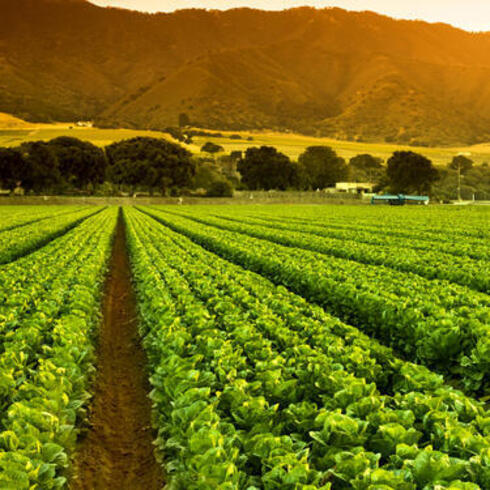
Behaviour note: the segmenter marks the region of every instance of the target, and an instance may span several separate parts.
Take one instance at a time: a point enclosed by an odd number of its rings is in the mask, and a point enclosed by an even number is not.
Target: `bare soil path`
[[[151,422],[151,404],[147,397],[149,385],[145,369],[146,361],[136,327],[137,322],[136,301],[131,282],[130,267],[126,244],[124,225],[121,214],[118,222],[103,308],[103,320],[99,337],[97,373],[95,392],[90,414],[90,429],[82,443],[74,465],[74,476],[70,485],[71,490],[115,489],[120,490],[160,490],[164,485],[162,467],[156,462],[153,452]]]

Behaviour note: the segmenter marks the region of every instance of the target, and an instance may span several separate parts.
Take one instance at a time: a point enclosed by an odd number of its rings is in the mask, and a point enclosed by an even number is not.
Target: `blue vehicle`
[[[396,205],[415,204],[419,204],[428,205],[430,200],[428,196],[411,196],[400,194],[396,195],[374,195],[371,200],[371,204],[385,204]]]

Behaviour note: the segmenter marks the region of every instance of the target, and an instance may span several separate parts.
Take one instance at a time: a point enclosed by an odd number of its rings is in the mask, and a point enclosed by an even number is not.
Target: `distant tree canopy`
[[[369,154],[360,154],[351,158],[349,162],[349,168],[350,180],[358,182],[378,182],[384,176],[383,159],[375,157]]]
[[[199,189],[198,195],[229,196],[234,187],[254,190],[326,188],[345,180],[361,182],[370,181],[376,184],[378,190],[405,193],[430,193],[440,199],[453,199],[460,184],[464,197],[488,198],[490,191],[488,164],[476,165],[467,157],[459,155],[439,172],[425,156],[409,151],[395,152],[384,167],[380,159],[368,154],[357,155],[350,160],[349,165],[330,148],[325,146],[308,147],[295,163],[274,147],[266,146],[249,148],[246,152],[236,151],[218,156],[194,156],[179,144],[162,139],[141,137],[114,143],[103,149],[71,137],[61,137],[47,142],[28,142],[16,148],[0,148],[0,189],[14,190],[19,182],[25,192],[42,193],[105,193],[109,195],[144,190],[150,193],[174,194],[184,188]],[[464,178],[458,179],[458,168]],[[210,142],[215,147],[222,148]]]
[[[216,144],[212,142],[206,142],[201,148],[201,152],[213,154],[218,153],[224,151],[224,148],[220,145]]]
[[[349,164],[353,167],[365,170],[382,168],[382,164],[383,160],[382,159],[369,154],[360,154],[350,159]]]
[[[111,144],[106,149],[109,166],[108,171],[109,179],[114,183],[127,185],[132,188],[141,185],[147,187],[151,194],[157,188],[165,194],[171,187],[184,187],[190,185],[195,171],[195,165],[191,159],[191,153],[180,146],[161,139],[140,137]]]
[[[242,177],[242,183],[252,190],[262,189],[266,190],[275,189],[284,190],[296,184],[297,176],[297,168],[286,155],[279,152],[275,147],[263,146],[261,147],[248,148],[243,158],[238,162],[237,169]]]
[[[13,149],[0,148],[0,185],[7,189],[13,190],[19,182],[26,192],[32,191],[36,193],[49,192],[63,193],[68,189],[86,189],[89,184],[95,184],[104,182],[106,170],[106,160],[104,151],[89,143],[68,137],[61,137],[47,142],[34,142],[24,143],[20,147]]]
[[[229,181],[225,180],[219,180],[214,182],[213,182],[209,188],[206,193],[207,197],[233,197],[233,186]]]
[[[83,141],[70,137],[60,137],[50,141],[48,145],[58,160],[58,164],[59,172],[67,182],[80,189],[86,188],[88,184],[102,183],[105,177],[107,161],[103,150],[88,142]]]
[[[23,178],[19,179],[22,183],[22,185],[27,192],[31,190],[37,193],[56,190],[56,187],[61,184],[62,178],[59,169],[58,161],[55,154],[47,142],[33,142],[22,144],[20,148],[24,161],[24,169]]]
[[[472,160],[467,157],[463,155],[459,155],[454,157],[450,163],[449,163],[448,167],[453,170],[460,171],[461,175],[465,175],[468,171],[472,169],[474,164],[473,160]]]
[[[243,152],[239,150],[234,150],[236,151],[231,151],[230,156],[231,160],[237,162],[242,159],[243,155]]]
[[[303,187],[316,189],[334,186],[336,183],[347,179],[348,175],[348,169],[344,159],[337,155],[335,151],[331,148],[326,146],[310,146],[299,157],[299,163],[302,183]]]
[[[0,187],[8,190],[12,190],[16,187],[17,183],[23,180],[26,176],[26,163],[21,153],[18,149],[0,148]]]
[[[417,192],[418,194],[429,193],[433,183],[437,181],[439,177],[439,173],[430,160],[422,155],[409,151],[398,151],[388,160],[387,173],[390,186],[393,192],[402,193],[408,193]]]
[[[490,172],[487,166],[483,165],[474,166],[465,173],[463,178],[460,183],[460,190],[462,199],[470,200],[474,197],[479,200],[490,200]],[[458,191],[459,185],[457,172],[450,168],[444,168],[440,170],[440,180],[436,182],[431,191],[434,196],[438,199],[445,200],[453,200],[458,198]]]

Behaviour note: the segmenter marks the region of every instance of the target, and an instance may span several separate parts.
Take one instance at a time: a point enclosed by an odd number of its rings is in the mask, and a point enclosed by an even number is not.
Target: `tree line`
[[[46,142],[28,142],[16,148],[0,148],[0,188],[11,190],[20,187],[26,192],[41,193],[51,192],[61,194],[73,191],[85,191],[91,193],[110,183],[116,188],[125,189],[132,193],[139,189],[143,189],[151,194],[157,192],[166,195],[173,190],[189,186],[196,169],[191,153],[179,145],[161,139],[141,137],[114,143],[104,148],[100,148],[90,143],[70,137],[60,137]]]
[[[375,184],[375,190],[385,189],[397,193],[430,193],[431,187],[439,179],[439,173],[430,160],[422,155],[409,151],[399,151],[394,153],[385,167],[382,160],[369,154],[363,154],[353,157],[348,163],[331,148],[326,146],[313,146],[306,149],[299,157],[297,162],[292,161],[286,156],[272,147],[250,148],[245,152],[245,156],[238,162],[238,170],[242,176],[242,181],[251,189],[276,189],[285,190],[289,188],[304,190],[323,189],[333,187],[339,182],[361,182]]]
[[[473,168],[473,162],[465,156],[457,156],[443,171],[437,170],[427,157],[411,151],[397,151],[385,162],[369,154],[358,155],[347,161],[326,145],[307,147],[295,162],[272,146],[252,147],[243,152],[235,150],[228,155],[215,156],[224,151],[221,146],[208,142],[201,148],[210,158],[196,157],[180,145],[163,139],[139,137],[114,143],[104,148],[70,137],[63,136],[47,142],[29,142],[15,148],[0,148],[0,188],[11,191],[21,188],[23,192],[64,194],[74,192],[112,194],[124,191],[131,194],[138,191],[161,195],[178,195],[186,190],[199,188],[208,196],[231,196],[234,188],[254,190],[314,190],[334,187],[337,182],[365,182],[375,184],[375,190],[402,193],[430,194],[433,187],[438,181],[449,182],[456,171],[461,175],[469,174]]]

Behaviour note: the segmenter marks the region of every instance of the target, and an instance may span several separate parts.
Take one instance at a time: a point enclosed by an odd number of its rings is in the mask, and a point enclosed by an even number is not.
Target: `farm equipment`
[[[371,200],[371,204],[386,204],[395,205],[416,204],[429,205],[429,196],[411,196],[400,194],[397,195],[374,195]]]

